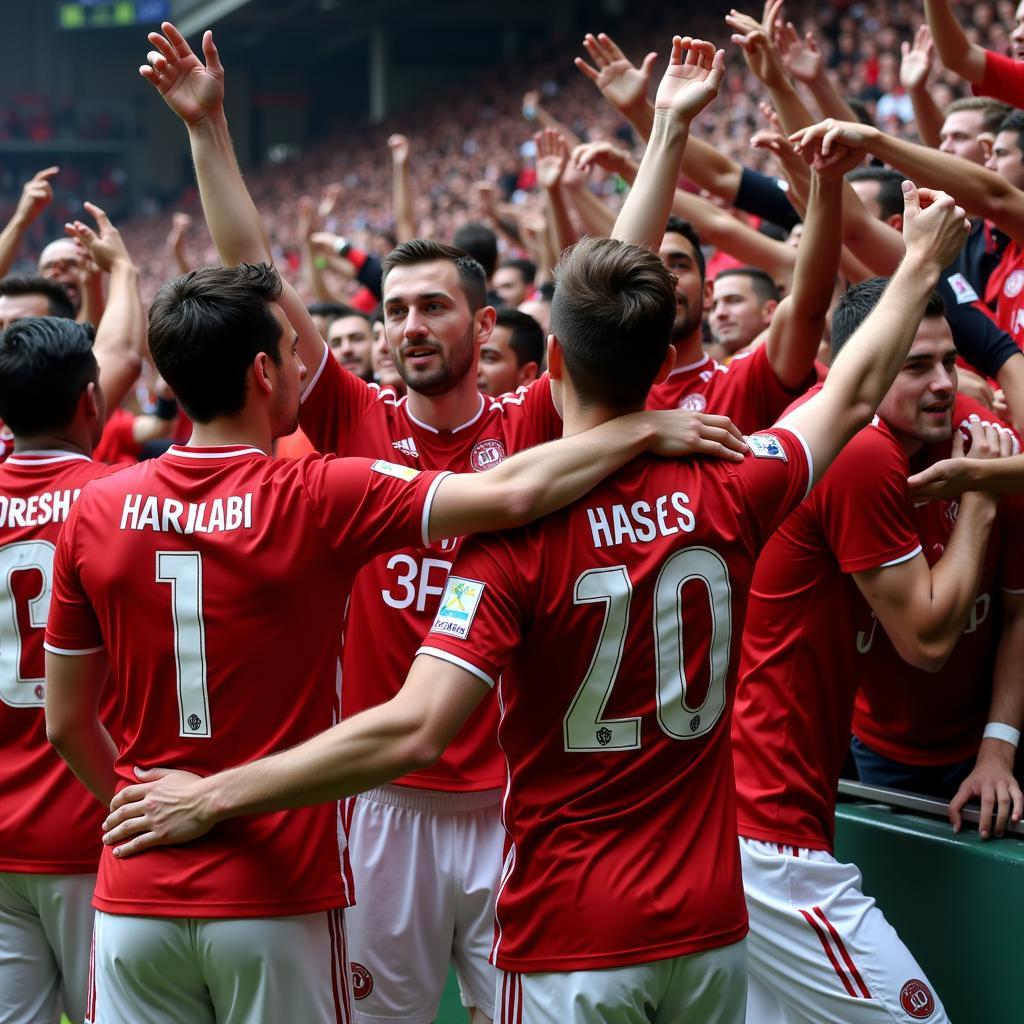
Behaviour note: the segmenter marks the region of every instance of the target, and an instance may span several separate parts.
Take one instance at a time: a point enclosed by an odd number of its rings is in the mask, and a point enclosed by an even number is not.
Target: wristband
[[[173,420],[177,418],[178,414],[178,404],[176,400],[172,398],[158,398],[155,405],[154,414],[157,418],[164,420]]]
[[[989,722],[985,727],[983,733],[983,739],[992,738],[1001,740],[1010,744],[1015,748],[1019,745],[1021,734],[1020,730],[1006,724],[998,722]]]
[[[349,252],[352,247],[351,243],[345,237],[340,237],[336,243],[335,248],[336,253],[339,257],[343,258],[347,257]]]

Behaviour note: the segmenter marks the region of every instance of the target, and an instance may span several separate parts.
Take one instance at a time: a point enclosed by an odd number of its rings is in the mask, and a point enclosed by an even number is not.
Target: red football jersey
[[[498,736],[509,767],[503,819],[508,838],[496,909],[495,964],[508,971],[536,972],[608,968],[677,956],[738,941],[748,928],[738,860],[729,722],[747,594],[757,553],[783,517],[806,495],[810,460],[801,438],[782,428],[750,438],[753,452],[740,466],[711,460],[637,459],[569,508],[520,531],[468,541],[457,558],[435,621],[420,651],[459,664],[498,690],[501,718]]]
[[[414,467],[462,472],[487,470],[515,452],[561,436],[562,423],[551,396],[549,379],[546,374],[531,386],[494,400],[481,394],[479,411],[469,422],[452,431],[438,431],[410,416],[405,398],[397,398],[393,390],[364,383],[333,360],[326,349],[319,373],[303,399],[302,424],[316,450],[351,456],[379,457]],[[375,560],[360,571],[352,591],[344,632],[342,712],[347,717],[388,700],[400,690],[424,634],[433,620],[460,538],[447,538],[429,547],[413,546]],[[500,787],[505,781],[504,761],[497,743],[497,707],[490,697],[482,703],[435,766],[400,779],[400,784],[442,791],[469,791]]]
[[[765,345],[759,345],[748,353],[737,355],[725,366],[706,355],[698,362],[676,368],[665,381],[651,388],[647,404],[647,409],[670,409],[681,408],[730,417],[742,433],[751,433],[766,428],[777,421],[782,413],[805,388],[792,392],[785,389],[779,381],[768,359]],[[815,372],[809,371],[805,387],[810,387],[816,380]]]
[[[974,608],[961,636],[941,672],[926,673],[902,661],[884,630],[873,624],[859,657],[860,679],[853,720],[853,732],[873,750],[901,763],[921,765],[949,765],[975,756],[989,711],[994,663],[999,634],[1000,591],[1024,592],[1024,499],[1014,496],[1001,499],[985,553],[984,568]],[[930,566],[939,560],[954,529],[959,508],[959,501],[923,502],[914,508],[911,516]],[[912,460],[913,473],[951,455],[951,442],[927,447]],[[957,395],[953,422],[959,426],[971,413],[990,420],[992,413],[972,399]]]
[[[58,544],[46,649],[65,654],[107,647],[123,730],[116,771],[125,784],[135,782],[133,767],[172,766],[205,775],[290,747],[328,728],[337,717],[337,625],[355,573],[369,557],[398,546],[422,541],[438,473],[421,473],[379,461],[323,459],[277,460],[251,447],[174,448],[165,455],[123,471],[89,488],[75,507]],[[224,823],[193,844],[156,849],[143,857],[117,860],[105,849],[101,862],[94,906],[107,912],[172,917],[250,917],[311,913],[351,902],[338,851],[336,803],[244,818]]]
[[[995,305],[997,324],[1010,335],[1018,346],[1024,347],[1024,248],[1012,239],[1007,245],[999,264],[986,283],[986,301]]]
[[[14,453],[0,468],[0,604],[0,748],[3,754],[3,770],[0,774],[0,819],[4,822],[0,853],[0,871],[50,874],[95,873],[101,850],[101,825],[107,811],[78,780],[46,738],[43,639],[53,578],[54,552],[59,533],[84,485],[112,470],[80,454],[56,451]],[[109,722],[111,700],[104,698],[104,718]]]
[[[847,444],[810,496],[780,527],[759,558],[751,589],[733,726],[739,833],[750,838],[816,849],[832,849],[836,784],[848,748],[854,698],[861,676],[859,659],[869,644],[873,625],[871,610],[849,574],[908,560],[921,551],[907,490],[908,462],[901,445],[883,423],[877,419]]]
[[[93,454],[96,461],[116,465],[132,465],[139,461],[140,446],[134,439],[134,427],[135,415],[123,409],[114,409],[107,420],[100,441]]]

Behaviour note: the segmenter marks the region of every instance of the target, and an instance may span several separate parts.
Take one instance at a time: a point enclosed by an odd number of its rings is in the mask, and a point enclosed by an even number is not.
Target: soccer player
[[[150,347],[155,364],[196,426],[189,444],[88,488],[70,515],[55,557],[52,605],[46,640],[47,730],[80,779],[105,803],[132,777],[132,766],[178,765],[205,774],[306,740],[336,719],[337,624],[357,568],[382,550],[529,519],[583,493],[610,471],[653,444],[668,453],[689,450],[700,421],[636,417],[523,453],[488,474],[444,475],[377,460],[269,459],[273,437],[294,430],[304,369],[296,354],[297,338],[277,304],[281,281],[268,265],[198,270],[163,287],[150,310]],[[184,851],[166,851],[146,865],[102,859],[96,890],[96,950],[89,1018],[105,1020],[330,1021],[350,1013],[342,909],[351,899],[351,879],[339,856],[336,806],[252,818]],[[124,741],[115,749],[94,708],[110,667]],[[740,448],[735,435],[715,426],[714,431]]]
[[[121,856],[200,835],[222,819],[357,791],[436,760],[448,739],[497,683],[501,716],[499,735],[510,769],[503,814],[509,838],[497,904],[494,955],[501,974],[497,1000],[502,1021],[641,1021],[658,1012],[677,1022],[738,1022],[744,1018],[745,920],[735,836],[728,722],[747,592],[757,551],[852,435],[864,426],[901,365],[938,272],[967,234],[963,211],[942,195],[925,211],[907,183],[906,257],[882,302],[834,365],[822,391],[770,431],[748,438],[752,454],[736,472],[693,461],[661,466],[639,459],[571,508],[534,526],[462,548],[433,623],[399,695],[292,751],[209,778],[162,772],[119,793],[107,826]],[[673,280],[653,253],[615,240],[585,240],[562,258],[553,302],[549,368],[562,385],[567,435],[643,407],[649,385],[670,367],[668,349],[676,308]],[[723,55],[704,42],[676,37],[655,134],[674,135],[674,117],[706,104],[722,73]],[[658,162],[646,160],[622,215],[646,198],[643,182]]]
[[[939,300],[931,298],[903,365],[879,407],[877,420],[852,439],[809,500],[788,518],[767,545],[754,574],[733,727],[743,875],[751,921],[751,984],[748,1020],[760,1024],[818,1019],[885,1023],[930,1007],[936,1021],[947,1017],[921,969],[872,901],[861,892],[856,867],[837,863],[832,854],[836,784],[847,751],[855,694],[870,673],[886,673],[878,682],[892,690],[918,682],[917,705],[935,701],[938,709],[918,708],[927,732],[943,715],[942,693],[953,692],[959,709],[979,698],[960,693],[987,685],[981,666],[970,667],[968,681],[954,671],[945,683],[906,670],[899,658],[918,668],[937,672],[958,643],[978,661],[986,652],[965,636],[981,581],[991,591],[996,567],[984,557],[996,511],[994,500],[977,493],[965,494],[954,526],[914,512],[906,492],[909,459],[927,458],[929,446],[949,442],[954,407],[956,351]],[[833,345],[842,357],[844,341],[886,301],[881,282],[869,281],[847,292],[833,318]],[[975,457],[998,455],[1010,435],[979,421],[973,431]],[[942,740],[960,739],[960,722],[946,721]],[[878,632],[896,649],[891,658],[878,655],[883,642]]]
[[[0,778],[0,818],[5,823],[0,849],[0,1019],[11,1024],[58,1021],[62,1011],[78,1023],[84,1019],[93,915],[91,903],[100,851],[100,827],[105,809],[75,778],[47,739],[44,716],[43,632],[48,612],[56,539],[83,485],[111,471],[89,457],[103,427],[105,406],[94,352],[92,327],[63,316],[20,318],[0,335],[0,415],[13,434],[14,451],[0,468],[0,603],[0,746],[4,766]]]

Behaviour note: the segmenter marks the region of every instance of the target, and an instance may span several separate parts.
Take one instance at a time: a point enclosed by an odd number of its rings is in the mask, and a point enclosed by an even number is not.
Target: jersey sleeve
[[[813,469],[809,447],[800,434],[795,431],[775,426],[769,431],[759,432],[745,437],[750,452],[736,471],[743,487],[747,512],[759,536],[758,547],[762,546],[774,530],[807,495],[813,478]]]
[[[434,621],[418,652],[456,664],[493,687],[519,644],[524,630],[518,571],[524,560],[504,535],[490,535],[485,542],[479,538],[470,538],[462,546],[451,569]]]
[[[73,505],[59,536],[55,551],[51,598],[43,649],[52,653],[66,655],[86,655],[102,650],[105,644],[94,608],[83,586],[80,575],[80,564],[77,551],[77,523],[82,506],[81,499]]]
[[[755,215],[771,222],[788,231],[802,219],[792,205],[780,180],[747,167],[743,167],[734,203],[736,208]]]
[[[1024,106],[1024,64],[1009,57],[990,50],[986,50],[984,71],[981,81],[972,87],[975,95],[994,97],[1015,107]]]
[[[764,429],[775,423],[793,400],[817,382],[816,371],[810,366],[805,379],[797,389],[791,391],[781,384],[768,358],[766,345],[759,345],[748,354],[736,357],[731,361],[725,374],[716,376],[714,382],[715,390],[708,397],[708,412],[730,416],[742,430],[748,432]]]
[[[561,437],[563,428],[562,418],[555,407],[550,377],[546,371],[539,378],[515,391],[493,399],[494,404],[500,405],[505,422],[505,440],[509,452],[514,452]]]
[[[868,426],[859,432],[842,451],[818,485],[812,500],[816,502],[825,539],[844,573],[854,573],[893,565],[910,559],[922,550],[918,533],[911,519],[911,504],[907,487],[908,466],[905,457],[892,439],[875,426]]]
[[[428,531],[431,506],[437,486],[448,472],[426,472],[380,460],[310,456],[302,464],[305,487],[317,522],[330,548],[343,554],[354,552],[361,563],[380,553],[410,546],[421,547],[430,545]]]
[[[379,398],[379,391],[340,366],[325,343],[322,358],[303,394],[300,409],[300,426],[317,452],[324,454],[342,453],[355,425]]]

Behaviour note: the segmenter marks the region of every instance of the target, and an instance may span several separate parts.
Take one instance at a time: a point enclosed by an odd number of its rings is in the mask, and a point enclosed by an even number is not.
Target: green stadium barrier
[[[1017,981],[1024,944],[1024,840],[1016,836],[981,842],[974,825],[965,823],[963,833],[954,836],[949,823],[875,804],[840,804],[837,811],[835,855],[840,861],[856,863],[863,875],[863,891],[877,900],[879,906],[923,968],[942,999],[952,1024],[1022,1024],[1024,1017]]]

